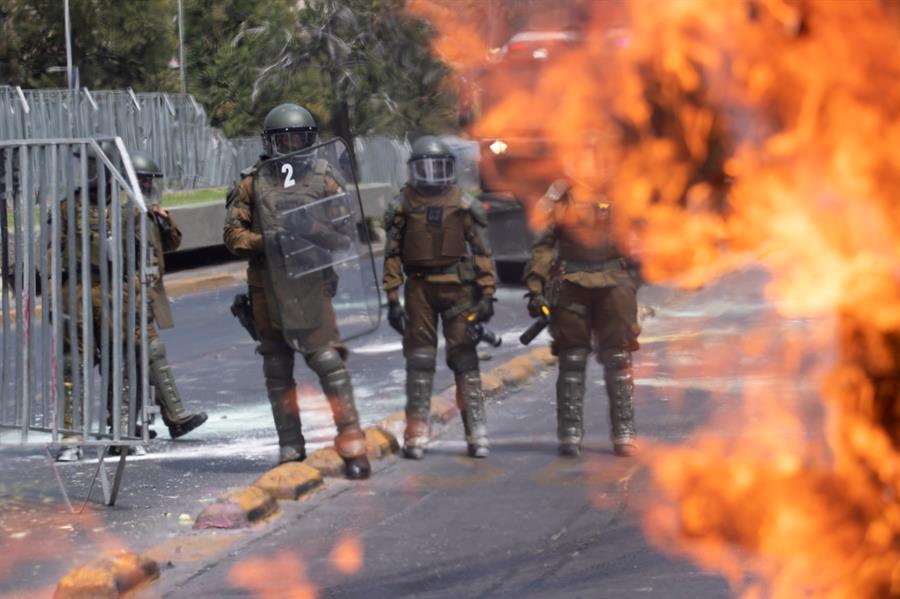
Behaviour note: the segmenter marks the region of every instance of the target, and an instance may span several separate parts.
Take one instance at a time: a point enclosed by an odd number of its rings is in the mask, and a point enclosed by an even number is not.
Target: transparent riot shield
[[[324,336],[315,332],[336,325],[340,338],[345,341],[375,330],[380,321],[380,293],[366,219],[347,146],[343,140],[336,139],[259,164],[254,183],[254,194],[262,227],[268,270],[266,292],[273,318],[284,333],[285,339],[296,351],[315,351],[315,344]]]

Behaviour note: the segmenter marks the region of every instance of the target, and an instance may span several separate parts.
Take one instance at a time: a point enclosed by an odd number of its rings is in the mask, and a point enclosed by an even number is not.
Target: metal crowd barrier
[[[147,280],[152,249],[146,242],[146,208],[132,163],[121,137],[0,140],[0,216],[2,293],[0,297],[0,445],[45,444],[66,503],[72,507],[50,449],[75,446],[97,449],[98,463],[88,498],[99,473],[106,503],[114,504],[123,472],[128,447],[148,442],[148,416],[156,410],[148,405]],[[117,447],[120,453],[114,479],[109,482],[103,460],[109,447]],[[114,156],[104,154],[98,142],[112,140],[117,151]]]
[[[167,189],[188,189],[229,185],[239,178],[239,171],[255,163],[263,149],[258,136],[227,139],[221,131],[209,126],[205,110],[190,94],[136,93],[131,90],[93,91],[82,87],[73,93],[59,89],[25,90],[18,87],[0,86],[0,140],[72,137],[120,136],[129,148],[144,150],[153,155],[165,174]],[[406,167],[410,146],[406,140],[376,135],[356,138],[354,145],[357,155],[362,157],[358,174],[361,183],[388,183],[397,191],[406,182]],[[478,143],[460,138],[444,136],[456,156],[460,184],[469,191],[478,189]]]
[[[136,93],[131,90],[95,91],[81,88],[72,93],[67,90],[24,90],[18,87],[0,86],[0,139],[44,139],[68,137],[120,136],[129,148],[148,151],[156,160],[166,175],[166,188],[193,188],[225,185],[237,176],[238,163],[234,147],[221,131],[209,126],[205,110],[192,96],[184,94],[155,93]]]

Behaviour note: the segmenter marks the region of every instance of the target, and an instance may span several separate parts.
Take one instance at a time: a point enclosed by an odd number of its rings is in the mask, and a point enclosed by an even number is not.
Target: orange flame
[[[289,598],[294,599],[316,599],[317,590],[308,579],[304,562],[299,556],[289,550],[283,550],[272,556],[248,559],[238,563],[229,571],[228,578],[230,584],[246,589],[261,599]]]
[[[613,205],[619,239],[635,237],[648,278],[694,285],[714,278],[752,257],[766,266],[773,277],[765,290],[785,316],[840,315],[841,360],[822,390],[828,401],[828,452],[798,442],[803,423],[787,408],[796,392],[783,388],[774,399],[758,391],[745,393],[746,400],[755,402],[763,420],[733,441],[702,435],[683,447],[666,447],[648,456],[663,499],[647,512],[647,532],[664,546],[676,546],[706,566],[724,571],[737,586],[749,570],[764,582],[745,590],[747,597],[883,597],[900,595],[900,471],[900,397],[900,212],[900,8],[896,1],[686,0],[630,0],[625,21],[615,21],[608,12],[610,3],[596,3],[584,29],[585,41],[527,78],[502,65],[484,77],[485,95],[495,98],[469,133],[479,138],[511,137],[525,128],[546,147],[506,174],[505,184],[533,207],[544,186],[563,173],[590,194],[602,193]],[[802,339],[785,350],[795,368],[802,353],[816,348]],[[445,42],[460,29],[459,23],[436,22]],[[516,185],[537,172],[530,185]],[[747,350],[760,351],[752,337]],[[588,146],[592,160],[581,160]]]
[[[363,564],[363,547],[360,539],[355,536],[348,536],[337,540],[329,555],[329,561],[334,568],[343,574],[350,575],[358,573],[361,569]]]

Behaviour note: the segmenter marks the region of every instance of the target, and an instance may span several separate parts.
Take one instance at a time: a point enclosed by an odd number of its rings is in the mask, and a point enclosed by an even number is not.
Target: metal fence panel
[[[259,136],[228,139],[220,130],[210,127],[204,109],[189,94],[139,93],[128,90],[93,91],[83,87],[71,93],[67,90],[23,90],[17,87],[0,86],[0,140],[112,136],[120,137],[128,149],[146,151],[155,158],[165,174],[165,186],[169,189],[188,189],[229,185],[238,180],[240,170],[255,164],[263,150]],[[407,140],[376,136],[367,136],[354,139],[354,147],[360,159],[358,178],[361,183],[388,183],[398,191],[407,179],[406,162],[411,151]],[[460,185],[472,192],[478,188],[478,143],[457,137],[443,136],[456,157]],[[70,172],[61,172],[61,187],[70,188],[75,182]]]
[[[55,139],[0,141],[0,232],[3,242],[0,254],[2,328],[0,335],[0,444],[36,443],[94,445],[126,445],[147,442],[147,426],[138,432],[138,425],[148,421],[147,314],[146,282],[150,248],[146,242],[146,209],[131,161],[120,138],[106,138],[116,144],[115,156],[104,155],[96,138],[59,138]]]

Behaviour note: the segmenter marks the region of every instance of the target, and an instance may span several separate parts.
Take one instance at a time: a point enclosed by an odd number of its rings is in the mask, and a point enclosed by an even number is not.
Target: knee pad
[[[306,359],[308,366],[321,378],[325,378],[330,374],[342,369],[345,367],[344,361],[339,351],[333,348],[328,348],[314,353]]]
[[[429,348],[418,348],[409,352],[406,359],[406,366],[407,370],[429,372],[433,373],[436,369],[436,350]]]
[[[150,361],[165,359],[166,355],[166,351],[163,341],[157,336],[153,336],[149,342],[149,351],[148,353]]]
[[[613,350],[598,356],[598,362],[610,371],[616,371],[627,370],[631,368],[631,353],[625,350]]]
[[[477,371],[479,367],[479,362],[477,353],[474,348],[458,352],[447,357],[447,364],[455,374],[460,375],[472,371]]]
[[[589,350],[580,348],[561,351],[558,356],[559,364],[559,370],[567,372],[585,372]]]

